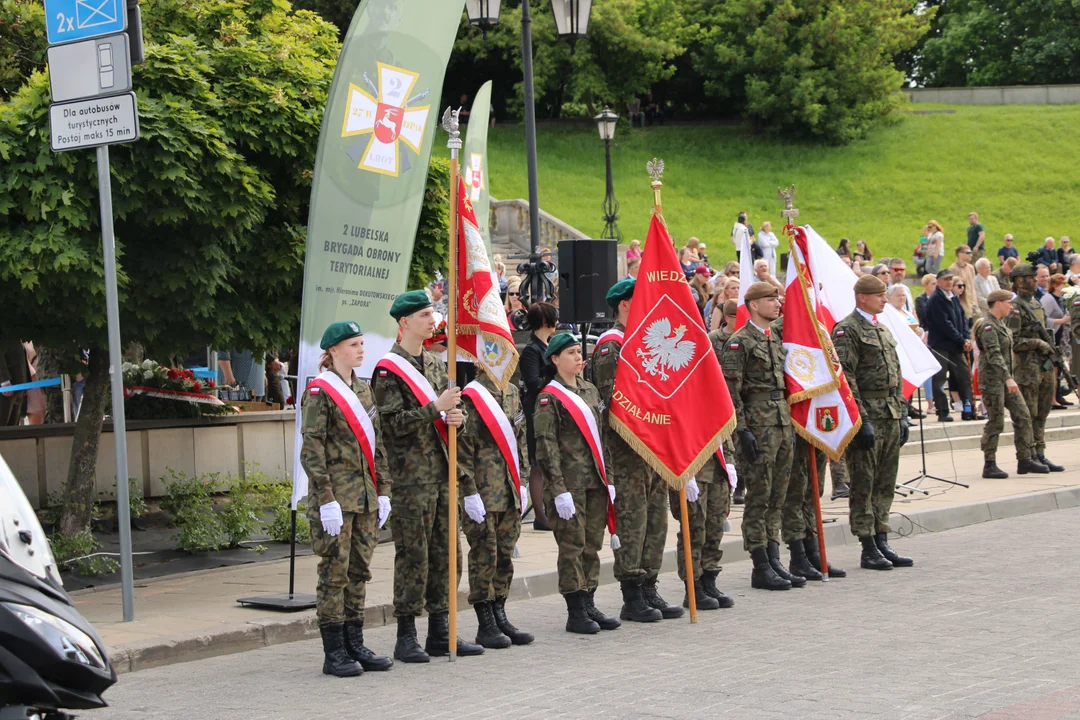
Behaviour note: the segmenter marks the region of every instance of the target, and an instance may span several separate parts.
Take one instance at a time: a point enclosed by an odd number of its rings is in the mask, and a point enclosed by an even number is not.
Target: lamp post
[[[621,241],[622,235],[617,225],[619,205],[614,196],[611,160],[611,142],[614,136],[618,115],[605,106],[602,112],[593,118],[598,127],[600,138],[604,141],[606,160],[606,194],[602,207],[604,214],[605,227],[600,237],[613,239]]]
[[[529,303],[550,299],[553,288],[545,273],[554,272],[554,266],[540,255],[540,238],[534,84],[530,0],[521,0],[521,18],[528,189],[531,252],[526,263],[519,264],[518,271],[526,277],[522,285]],[[573,42],[586,36],[593,0],[550,0],[558,37]],[[480,27],[484,33],[499,21],[501,0],[466,0],[466,8],[470,24]]]

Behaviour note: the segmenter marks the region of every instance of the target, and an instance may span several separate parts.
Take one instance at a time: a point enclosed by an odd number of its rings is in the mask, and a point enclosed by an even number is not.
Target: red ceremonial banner
[[[734,408],[718,361],[700,319],[700,315],[662,219],[653,214],[634,294],[608,414],[612,428],[675,490],[682,489],[735,428]]]

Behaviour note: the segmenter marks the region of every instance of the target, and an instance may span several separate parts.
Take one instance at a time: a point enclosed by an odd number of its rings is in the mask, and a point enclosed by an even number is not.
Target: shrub
[[[220,514],[221,522],[229,547],[237,547],[249,539],[264,526],[258,506],[258,489],[251,474],[246,472],[245,477],[234,479],[229,491],[229,501]]]
[[[214,510],[213,495],[221,483],[217,472],[194,477],[168,469],[169,479],[165,480],[166,494],[161,507],[172,515],[172,525],[180,530],[177,540],[178,547],[188,552],[196,552],[219,549],[224,531],[222,520]]]
[[[81,575],[90,577],[104,575],[116,572],[119,568],[119,563],[111,557],[93,554],[102,547],[93,535],[92,531],[89,527],[79,533],[65,536],[58,533],[50,536],[49,540],[59,568],[73,570]]]

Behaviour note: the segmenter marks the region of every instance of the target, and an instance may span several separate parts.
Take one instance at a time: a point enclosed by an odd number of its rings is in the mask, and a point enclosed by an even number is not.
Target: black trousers
[[[939,417],[949,414],[951,406],[951,398],[947,392],[946,381],[947,375],[951,380],[951,384],[954,385],[962,401],[969,404],[972,400],[971,381],[970,371],[964,351],[934,350],[945,359],[938,358],[942,365],[942,369],[933,377],[933,392],[936,411]]]

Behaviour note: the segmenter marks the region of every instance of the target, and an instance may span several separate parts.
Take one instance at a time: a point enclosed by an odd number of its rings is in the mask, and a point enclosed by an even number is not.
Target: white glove
[[[520,500],[521,514],[524,515],[526,511],[528,503],[529,497],[529,492],[527,487],[523,486],[519,487],[520,495]]]
[[[731,488],[734,489],[738,487],[738,478],[735,465],[729,462],[726,466],[726,471],[728,475],[729,483]]]
[[[609,483],[607,486],[610,502],[613,503],[615,502],[616,494],[616,490],[613,484]]]
[[[568,520],[576,514],[576,506],[573,497],[568,491],[555,497],[554,501],[557,513],[561,519]]]
[[[486,513],[483,501],[479,494],[475,494],[464,497],[464,512],[476,523],[483,523]]]
[[[336,501],[320,506],[320,518],[324,531],[331,536],[336,536],[340,534],[343,524],[343,519],[340,504]]]
[[[391,502],[389,497],[385,496],[378,496],[378,528],[382,528],[385,524],[388,517],[391,511]]]
[[[700,494],[700,490],[696,482],[696,478],[692,478],[685,488],[687,501],[690,502],[696,502],[699,498]]]

